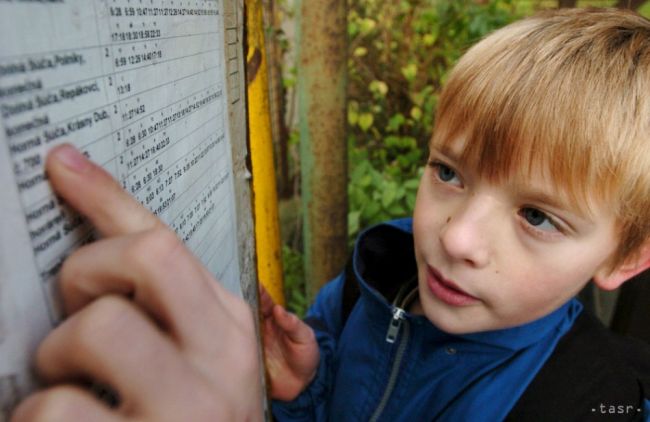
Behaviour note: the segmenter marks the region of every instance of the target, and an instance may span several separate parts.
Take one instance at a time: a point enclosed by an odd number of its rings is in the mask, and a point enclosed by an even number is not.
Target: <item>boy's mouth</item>
[[[453,282],[444,278],[437,270],[432,267],[427,265],[427,285],[434,296],[446,304],[453,306],[464,306],[479,302],[481,300],[464,291]]]

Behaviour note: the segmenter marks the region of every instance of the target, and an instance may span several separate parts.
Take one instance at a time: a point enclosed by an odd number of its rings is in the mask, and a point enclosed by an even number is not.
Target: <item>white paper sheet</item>
[[[56,296],[56,275],[64,258],[74,249],[95,238],[89,226],[54,197],[42,172],[46,151],[63,142],[71,142],[115,176],[129,192],[171,226],[217,278],[231,290],[240,294],[231,150],[227,119],[222,1],[207,0],[79,0],[19,1],[0,0],[0,180],[3,186],[0,192],[0,413],[0,421],[14,402],[34,385],[29,371],[31,355],[37,343],[62,318]]]

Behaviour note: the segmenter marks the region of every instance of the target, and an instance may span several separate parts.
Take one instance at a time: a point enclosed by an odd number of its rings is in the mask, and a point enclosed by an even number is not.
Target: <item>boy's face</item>
[[[451,150],[441,151],[433,148],[418,190],[413,221],[420,301],[414,311],[424,313],[429,320],[444,331],[457,334],[507,328],[525,323],[551,313],[573,296],[597,273],[607,273],[607,263],[617,246],[615,219],[605,205],[593,204],[588,217],[572,209],[553,186],[540,175],[529,180],[508,180],[502,183],[491,183],[482,178],[471,168],[466,168],[455,158],[463,147],[460,141]]]

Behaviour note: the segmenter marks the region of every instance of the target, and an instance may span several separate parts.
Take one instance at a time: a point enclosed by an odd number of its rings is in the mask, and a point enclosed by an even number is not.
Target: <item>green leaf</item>
[[[426,46],[431,46],[435,43],[436,39],[436,37],[434,34],[428,33],[430,34],[425,34],[423,38],[423,44]]]
[[[356,101],[350,101],[348,104],[347,109],[348,113],[347,114],[348,123],[352,126],[353,126],[358,123],[359,118],[358,107],[359,109],[358,104]]]
[[[364,176],[360,178],[359,183],[360,186],[362,187],[366,187],[371,185],[373,177],[369,174],[365,174]]]
[[[400,217],[407,215],[407,211],[403,205],[398,202],[396,202],[390,206],[387,210],[390,215],[391,218]]]
[[[351,38],[355,36],[359,33],[360,29],[359,25],[357,22],[351,21],[348,24],[348,29],[347,27],[348,33],[348,34]]]
[[[422,117],[422,110],[418,107],[416,106],[412,108],[410,112],[410,115],[414,120],[419,121]]]
[[[372,221],[377,215],[381,210],[380,204],[376,202],[371,201],[366,204],[367,205],[363,208],[362,213],[363,217],[368,221]]]
[[[358,57],[362,57],[368,54],[368,49],[365,47],[357,47],[353,52],[353,56]]]
[[[372,19],[370,18],[365,18],[360,21],[360,26],[359,24],[361,35],[367,35],[374,29],[375,29],[377,23]]]
[[[412,149],[416,149],[417,147],[417,141],[414,137],[410,136],[404,136],[403,138],[402,136],[403,147],[405,148]]]
[[[295,86],[297,81],[296,78],[290,77],[286,77],[282,79],[282,83],[284,88],[291,88]]]
[[[348,213],[348,232],[351,233],[357,233],[360,227],[360,225],[361,211],[352,211]]]
[[[357,181],[366,174],[367,170],[367,164],[366,166],[367,161],[364,160],[354,166],[350,174],[350,179],[352,183],[356,182]]]
[[[384,187],[382,194],[381,200],[383,208],[388,208],[392,204],[396,197],[397,191],[397,186],[393,183],[387,183]]]
[[[403,114],[399,113],[397,113],[390,118],[388,123],[387,130],[391,132],[397,132],[401,126],[405,123],[405,118]]]
[[[415,78],[417,74],[417,65],[414,63],[410,63],[405,66],[401,68],[402,75],[406,78],[407,81],[412,82]]]
[[[356,204],[358,204],[359,207],[363,207],[363,204],[367,202],[369,199],[368,197],[362,189],[356,189],[351,193],[350,197],[351,203]]]
[[[396,190],[395,198],[396,200],[400,200],[405,196],[406,192],[406,190],[403,185],[397,185]]]
[[[351,109],[348,109],[348,113],[347,117],[348,119],[348,123],[353,126],[353,125],[357,124],[358,120],[359,120],[359,116],[357,112]]]
[[[416,195],[412,193],[408,193],[406,197],[406,202],[409,209],[412,210],[414,209],[416,200]]]
[[[385,97],[388,91],[388,86],[385,82],[378,80],[374,80],[370,83],[369,87],[370,91],[377,95],[377,96],[381,98]]]
[[[406,181],[405,181],[402,186],[407,189],[410,190],[415,190],[418,188],[419,184],[419,180],[417,179],[410,179]]]
[[[365,132],[372,126],[374,119],[372,114],[370,113],[361,113],[358,120],[358,124],[361,129]]]
[[[391,135],[389,135],[384,139],[384,143],[387,148],[395,147],[399,147],[400,145],[401,138],[397,136]]]

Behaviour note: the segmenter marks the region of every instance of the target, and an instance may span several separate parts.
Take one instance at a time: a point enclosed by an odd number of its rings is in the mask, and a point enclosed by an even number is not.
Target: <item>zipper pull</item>
[[[392,310],[393,315],[390,322],[385,340],[389,343],[394,343],[401,327],[405,312],[404,310],[398,307],[394,307]]]

